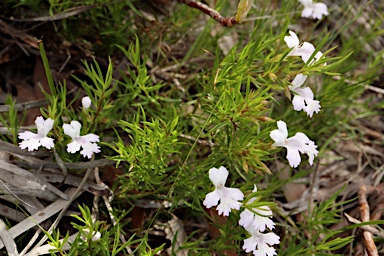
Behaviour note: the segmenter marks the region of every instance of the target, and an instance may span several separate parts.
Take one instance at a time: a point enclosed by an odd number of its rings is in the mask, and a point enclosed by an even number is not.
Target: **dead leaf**
[[[175,216],[173,216],[173,218],[169,221],[167,226],[164,230],[167,239],[174,243],[168,250],[169,255],[184,256],[188,255],[188,251],[187,249],[183,249],[179,250],[180,246],[184,243],[187,238],[184,228],[183,222]]]

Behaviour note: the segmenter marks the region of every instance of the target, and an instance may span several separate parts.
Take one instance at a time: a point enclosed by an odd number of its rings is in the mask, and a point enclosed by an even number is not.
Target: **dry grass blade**
[[[11,220],[13,220],[19,222],[25,219],[26,219],[27,216],[23,213],[7,206],[2,204],[0,204],[0,209],[1,215]]]
[[[7,231],[6,226],[2,220],[0,218],[0,237],[5,246],[9,256],[15,256],[19,255],[17,249],[16,245],[9,231]]]
[[[92,5],[94,6],[89,5],[87,6],[81,6],[67,9],[64,11],[59,13],[52,16],[51,15],[47,16],[39,17],[35,18],[17,19],[11,19],[14,21],[24,22],[31,21],[54,21],[59,20],[66,19],[70,17],[75,16],[79,14],[87,11],[100,5]]]
[[[68,201],[60,198],[42,210],[39,211],[32,215],[28,218],[22,221],[10,229],[9,232],[11,234],[12,238],[16,238],[17,237],[26,231],[36,226],[42,222],[53,216],[53,215],[57,213],[61,210],[67,205]],[[71,197],[74,193],[76,189],[75,188],[71,188],[66,191],[67,195]],[[4,247],[4,243],[0,241],[0,249]]]
[[[15,165],[13,165],[9,163],[2,160],[0,160],[0,172],[1,170],[3,176],[8,173],[14,174],[12,175],[11,175],[13,179],[17,180],[17,184],[21,184],[21,187],[27,188],[29,186],[33,186],[33,189],[39,189],[43,191],[47,189],[60,197],[64,199],[68,199],[67,195],[62,192],[58,189],[49,183],[45,181],[40,179],[37,175],[27,171]],[[10,183],[11,184],[10,180],[6,180]]]
[[[38,176],[44,180],[55,183],[62,183],[73,186],[74,187],[78,187],[81,183],[82,179],[79,177],[70,174],[64,179],[63,175],[62,174],[58,174],[43,172],[38,174]],[[108,196],[111,194],[111,190],[107,187],[96,184],[95,183],[90,181],[86,181],[83,186],[83,190],[85,190],[96,195],[103,196]]]
[[[43,190],[35,187],[39,185],[39,184],[35,182],[20,178],[20,179],[11,174],[5,173],[0,170],[0,174],[4,180],[8,180],[5,184],[0,178],[0,194],[8,195],[7,201],[14,202],[14,196],[17,200],[22,201],[19,197],[21,195],[27,195],[36,197],[50,201],[53,201],[57,199],[57,195],[49,191]]]
[[[25,255],[28,256],[36,256],[41,255],[50,254],[50,250],[56,249],[57,248],[51,245],[47,244],[40,247],[34,249]],[[69,250],[71,247],[70,243],[73,243],[78,234],[78,232],[70,236],[69,237],[66,243],[63,245],[62,250],[65,251]],[[63,242],[63,239],[60,239],[61,242]]]
[[[42,100],[38,100],[21,103],[17,103],[14,107],[15,111],[23,111],[29,109],[41,107],[47,104],[47,100],[45,99],[40,99]],[[1,105],[0,108],[0,113],[3,112],[9,112],[10,110],[10,106],[8,105]]]
[[[99,159],[101,160],[97,160],[89,162],[64,162],[64,165],[69,169],[74,169],[81,170],[90,168],[101,167],[115,164],[115,162],[111,160],[107,159]],[[17,165],[21,167],[28,168],[36,169],[40,168],[42,164],[37,162],[33,163],[29,162],[22,162],[16,161]],[[45,168],[59,168],[60,166],[55,162],[44,161],[44,164],[43,164]],[[1,142],[0,145],[1,147]]]

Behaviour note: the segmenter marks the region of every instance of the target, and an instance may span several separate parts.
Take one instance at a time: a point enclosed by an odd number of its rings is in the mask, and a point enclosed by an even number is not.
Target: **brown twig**
[[[360,213],[362,222],[366,222],[370,221],[370,208],[368,203],[367,200],[368,189],[366,185],[363,185],[359,188],[358,193],[359,199]],[[366,249],[369,256],[378,256],[378,254],[376,246],[373,240],[373,236],[371,232],[364,230],[363,233],[363,238]]]
[[[231,27],[234,25],[239,24],[236,22],[236,18],[235,16],[229,17],[225,17],[215,10],[204,4],[195,0],[178,0],[181,2],[191,7],[199,10],[203,12],[211,17],[222,25],[226,27]]]
[[[377,236],[384,238],[384,232],[377,229],[371,226],[359,226],[360,229],[368,231]],[[361,224],[362,222],[354,218],[348,214],[346,213],[344,213],[345,216],[349,222],[356,224]]]

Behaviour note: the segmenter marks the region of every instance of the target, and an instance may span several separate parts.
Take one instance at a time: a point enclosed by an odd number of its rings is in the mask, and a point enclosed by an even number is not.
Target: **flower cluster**
[[[272,246],[279,243],[279,237],[275,234],[273,232],[263,233],[267,229],[273,229],[275,224],[271,219],[272,215],[270,208],[266,206],[252,207],[252,203],[259,198],[253,197],[248,201],[240,215],[239,224],[244,227],[246,231],[250,234],[250,237],[244,240],[243,248],[247,253],[253,251],[254,256],[269,256],[276,255],[276,251]],[[221,166],[219,169],[213,168],[209,170],[209,178],[215,186],[215,190],[207,194],[203,204],[208,208],[217,205],[217,210],[219,215],[228,216],[232,209],[239,210],[242,205],[239,201],[243,200],[244,194],[237,188],[229,188],[224,186],[229,173],[225,167]],[[258,191],[255,184],[253,192]]]
[[[82,148],[81,154],[85,157],[90,159],[93,153],[100,153],[100,148],[96,142],[99,142],[99,136],[94,134],[88,134],[80,137],[80,132],[82,125],[77,121],[73,121],[69,124],[63,124],[64,133],[72,138],[72,142],[67,145],[67,151],[70,153],[75,153]],[[37,127],[37,134],[27,131],[20,133],[18,137],[23,140],[19,145],[23,149],[27,148],[29,152],[30,151],[37,150],[41,146],[46,147],[48,150],[54,147],[53,139],[48,137],[47,136],[50,131],[53,127],[54,121],[50,118],[44,120],[44,118],[40,116],[36,118],[35,123]]]
[[[299,1],[304,7],[304,8],[301,14],[302,17],[306,18],[321,19],[323,15],[326,16],[329,14],[327,8],[327,6],[323,3],[313,3],[313,1],[311,0],[299,0]]]
[[[292,85],[288,87],[293,94],[292,103],[296,111],[305,111],[309,117],[312,117],[314,113],[318,113],[321,107],[320,102],[314,99],[314,95],[312,91],[309,87],[302,87],[307,77],[302,74],[298,74],[291,83]],[[315,47],[311,43],[305,42],[301,45],[298,37],[295,32],[289,31],[290,36],[285,36],[284,40],[288,46],[291,50],[288,56],[297,56],[301,57],[306,64],[310,58],[315,52]],[[309,62],[309,66],[320,59],[323,55],[319,50],[313,57],[313,59]]]
[[[253,251],[253,255],[267,255],[269,256],[276,255],[276,252],[272,245],[279,244],[279,236],[272,232],[263,233],[267,228],[270,230],[274,229],[275,223],[271,220],[272,212],[268,206],[253,207],[251,206],[253,202],[259,198],[253,197],[245,204],[245,209],[240,215],[239,224],[244,227],[247,232],[252,236],[244,240],[243,248],[247,253]],[[255,184],[253,192],[258,191]]]
[[[286,123],[282,120],[277,122],[278,129],[270,132],[270,136],[274,141],[273,147],[285,147],[287,150],[287,158],[291,167],[295,168],[300,164],[301,160],[300,154],[308,154],[310,166],[313,164],[314,158],[318,154],[317,147],[314,142],[309,139],[304,133],[298,132],[292,137],[288,139],[288,132]],[[314,113],[319,113],[321,106],[319,101],[314,99],[314,95],[310,87],[302,87],[307,78],[306,75],[299,73],[296,76],[288,87],[293,94],[292,103],[295,111],[299,111],[303,110],[311,119]],[[303,61],[309,65],[311,65],[319,60],[324,55],[319,51],[315,53],[315,48],[311,43],[305,42],[301,44],[299,39],[295,32],[289,31],[290,36],[285,36],[284,41],[291,50],[287,56],[296,56],[301,57]]]

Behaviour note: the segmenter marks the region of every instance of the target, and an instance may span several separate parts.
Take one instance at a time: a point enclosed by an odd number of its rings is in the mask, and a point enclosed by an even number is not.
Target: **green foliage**
[[[160,185],[166,174],[170,161],[177,162],[177,158],[168,156],[174,156],[180,152],[180,149],[183,144],[178,138],[181,133],[177,130],[178,118],[175,110],[174,113],[174,118],[167,122],[160,119],[154,119],[147,121],[146,115],[144,109],[140,107],[140,110],[131,123],[124,121],[118,123],[125,133],[127,133],[130,140],[130,145],[126,145],[119,134],[119,142],[111,147],[119,154],[111,159],[113,159],[119,162],[124,161],[128,163],[128,170],[127,177],[124,182],[125,189],[141,189],[138,185],[143,182],[146,189],[155,185]]]
[[[281,255],[333,255],[332,251],[335,251],[348,245],[354,240],[354,236],[340,237],[341,230],[331,230],[327,228],[333,224],[338,223],[340,218],[340,205],[348,203],[348,201],[339,203],[335,203],[337,197],[343,189],[335,193],[328,199],[320,204],[314,203],[308,206],[309,208],[306,214],[308,214],[296,229],[294,237],[286,237],[280,245],[286,248]],[[306,235],[299,231],[304,230],[309,233]],[[291,241],[297,241],[297,244]]]
[[[5,127],[8,131],[8,132],[11,137],[14,144],[17,144],[17,136],[19,129],[19,121],[17,116],[17,112],[15,109],[15,102],[12,98],[11,95],[7,95],[6,101],[5,103],[9,106],[9,110],[7,114],[0,114],[0,121],[3,127]],[[5,136],[1,136],[2,140],[6,141],[7,140]]]
[[[92,108],[83,113],[83,117],[90,125],[86,127],[85,131],[93,131],[95,127],[105,124],[110,125],[114,120],[110,118],[114,106],[111,102],[111,96],[115,89],[112,84],[113,80],[112,78],[113,66],[111,61],[109,58],[109,62],[105,76],[105,78],[98,64],[95,60],[93,65],[83,61],[85,68],[85,72],[87,76],[92,80],[92,84],[88,84],[88,82],[75,77],[81,84],[89,98],[95,106],[95,109]]]

